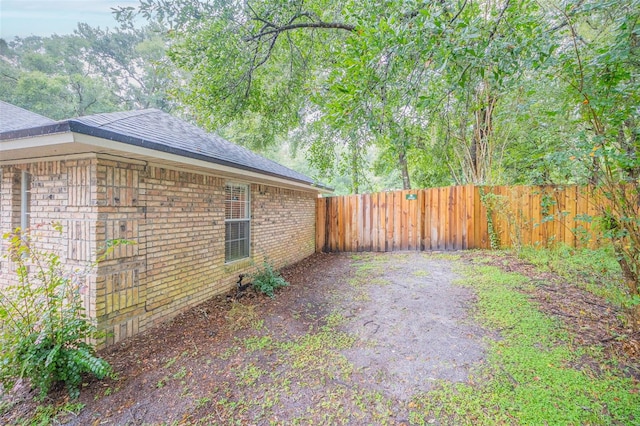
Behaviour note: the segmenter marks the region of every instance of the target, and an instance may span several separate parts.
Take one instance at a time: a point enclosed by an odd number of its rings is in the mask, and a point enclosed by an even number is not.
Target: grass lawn
[[[275,299],[256,297],[233,302],[220,298],[190,311],[170,323],[104,353],[119,375],[104,382],[87,381],[78,400],[67,400],[62,391],[41,403],[32,402],[27,391],[0,399],[0,423],[7,424],[298,424],[481,425],[577,425],[640,424],[640,376],[638,335],[626,328],[620,307],[624,301],[616,264],[610,253],[564,250],[553,251],[426,253],[370,253],[317,255],[282,272],[292,284],[278,292]]]

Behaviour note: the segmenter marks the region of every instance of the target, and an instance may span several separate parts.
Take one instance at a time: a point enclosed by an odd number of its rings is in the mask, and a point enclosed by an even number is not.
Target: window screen
[[[231,184],[227,184],[225,188],[225,263],[244,258],[249,257],[250,239],[250,214],[249,189],[247,185]]]
[[[30,220],[30,212],[31,208],[30,204],[31,182],[31,176],[27,171],[22,171],[21,177],[20,200],[20,227],[23,232],[29,228]]]

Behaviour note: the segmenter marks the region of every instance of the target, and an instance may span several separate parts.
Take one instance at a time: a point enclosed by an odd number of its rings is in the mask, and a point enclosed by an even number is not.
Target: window
[[[30,208],[31,176],[27,171],[22,171],[21,177],[20,198],[20,227],[22,231],[26,231],[29,227],[30,217]]]
[[[249,190],[248,185],[231,184],[227,184],[225,188],[225,262],[230,262],[244,258],[249,257],[250,245],[250,213]]]

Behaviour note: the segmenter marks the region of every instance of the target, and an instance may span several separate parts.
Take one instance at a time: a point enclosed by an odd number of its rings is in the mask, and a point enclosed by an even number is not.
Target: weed
[[[0,383],[7,389],[11,389],[17,379],[29,379],[31,385],[39,390],[38,398],[44,398],[54,383],[64,383],[70,396],[75,399],[79,394],[84,373],[89,373],[101,379],[109,375],[112,369],[107,362],[97,356],[91,342],[104,337],[84,312],[83,291],[87,291],[84,282],[101,260],[110,253],[109,249],[93,263],[81,270],[68,270],[58,254],[38,249],[38,233],[27,234],[17,229],[13,232],[2,235],[8,247],[4,256],[14,264],[15,284],[0,288],[0,344]],[[61,225],[53,224],[54,231],[63,234]],[[111,244],[112,250],[120,243]]]
[[[196,409],[198,409],[202,408],[211,402],[212,399],[209,397],[203,397],[196,400]]]
[[[263,263],[263,267],[253,274],[251,276],[253,287],[258,291],[263,293],[272,298],[276,297],[275,296],[274,290],[290,285],[279,273],[274,267],[273,264],[265,260]]]
[[[254,385],[263,375],[267,373],[266,371],[252,364],[245,366],[245,368],[236,370],[236,376],[241,384],[248,387]]]
[[[191,397],[191,395],[189,387],[187,386],[185,381],[181,381],[181,385],[183,386],[180,396],[183,398],[187,397]]]
[[[330,328],[334,328],[338,326],[344,322],[345,320],[344,316],[338,311],[333,311],[332,313],[328,315],[325,319],[326,323],[326,326]]]
[[[589,357],[595,364],[599,363],[597,353],[572,346],[571,337],[558,321],[541,313],[519,289],[527,287],[527,279],[521,275],[503,272],[497,268],[485,266],[475,266],[462,272],[467,277],[460,283],[474,288],[478,297],[478,318],[487,327],[500,331],[502,339],[492,343],[488,351],[488,364],[475,373],[474,384],[441,382],[437,390],[413,398],[410,422],[422,425],[433,419],[455,424],[630,424],[640,418],[640,398],[637,392],[637,385],[614,369],[603,365],[594,369],[584,364],[579,370],[569,367],[582,357]]]
[[[177,360],[179,356],[175,356],[171,358],[165,363],[165,364],[163,368],[167,369],[171,367]]]
[[[319,332],[314,332],[310,328],[310,332],[293,341],[281,342],[280,349],[284,351],[283,357],[287,358],[292,368],[304,371],[308,374],[321,372],[323,377],[335,378],[340,377],[345,379],[349,377],[353,369],[353,367],[339,351],[343,349],[347,349],[352,347],[355,341],[354,337],[343,332],[334,331],[327,324],[321,328]]]
[[[235,355],[240,352],[240,347],[234,345],[227,348],[219,357],[223,360],[227,360],[234,356]],[[211,360],[206,361],[209,363],[210,361]]]
[[[169,377],[167,376],[165,376],[159,380],[156,384],[156,388],[160,389],[164,387],[167,383],[169,379]]]
[[[60,423],[58,419],[70,414],[77,414],[84,408],[85,404],[79,403],[73,403],[67,402],[60,405],[46,404],[48,405],[39,405],[32,416],[28,420],[24,418],[21,424],[38,425],[47,425],[56,423]]]
[[[264,329],[265,329],[264,320],[262,319],[258,320],[257,320],[251,323],[251,328],[255,330],[256,331],[260,331]]]
[[[9,401],[7,401],[0,399],[0,416],[1,416],[8,412],[15,404]]]
[[[186,367],[184,366],[180,368],[181,369],[172,375],[173,379],[181,379],[185,377],[187,373]]]
[[[269,336],[263,336],[257,337],[250,337],[244,340],[244,345],[248,352],[253,352],[273,347],[273,339]]]

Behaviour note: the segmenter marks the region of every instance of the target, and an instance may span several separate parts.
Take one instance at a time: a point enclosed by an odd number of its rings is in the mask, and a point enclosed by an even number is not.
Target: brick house
[[[118,247],[88,278],[86,304],[88,314],[97,321],[100,328],[111,333],[106,344],[112,344],[171,318],[180,312],[231,288],[240,273],[249,273],[266,257],[278,267],[297,262],[315,251],[315,202],[319,193],[327,191],[307,177],[158,110],[148,110],[100,114],[56,122],[5,103],[0,103],[0,233],[17,228],[37,228],[43,248],[57,251],[69,267],[80,267],[95,260],[97,252],[107,241],[120,238],[132,240],[137,244]],[[0,285],[6,285],[11,278],[11,266],[6,259],[0,259]],[[39,224],[61,222],[64,233],[59,234]]]

